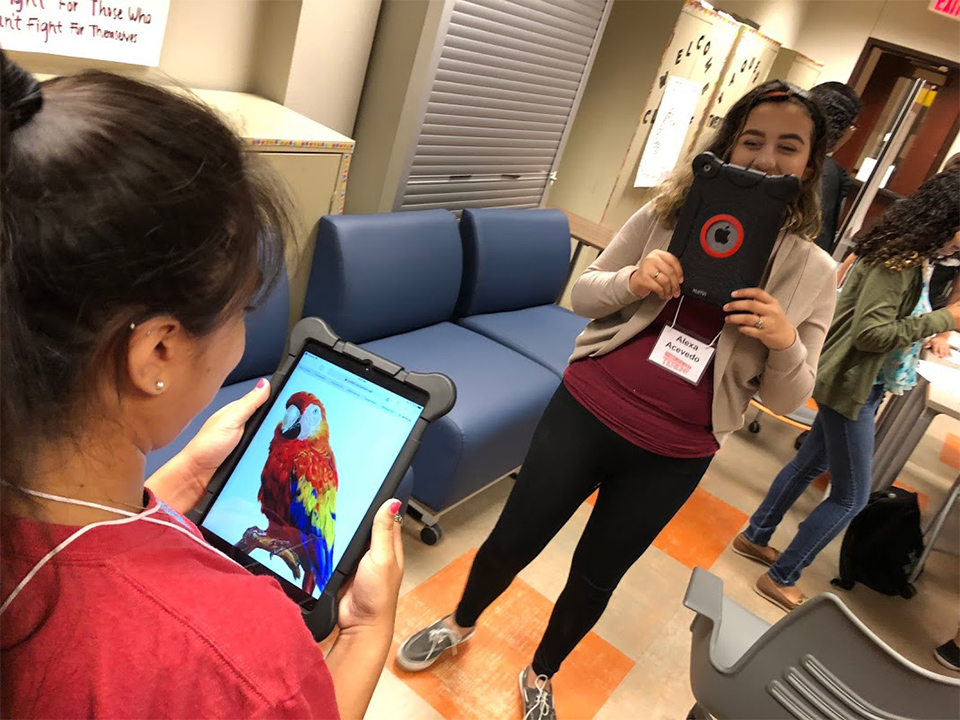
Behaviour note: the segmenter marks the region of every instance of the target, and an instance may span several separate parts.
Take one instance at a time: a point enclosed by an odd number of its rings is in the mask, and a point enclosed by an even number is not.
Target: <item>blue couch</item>
[[[459,225],[464,253],[464,276],[457,308],[458,324],[493,340],[525,356],[562,377],[576,338],[586,327],[588,320],[555,304],[568,281],[571,232],[566,215],[560,210],[467,209],[463,211]]]
[[[321,219],[303,315],[323,317],[340,336],[413,370],[443,372],[457,384],[458,401],[450,413],[428,429],[413,465],[416,480],[412,497],[427,526],[422,536],[429,544],[439,538],[438,516],[521,465],[540,416],[558,384],[575,339],[587,322],[551,304],[562,290],[569,260],[569,230],[561,213],[546,211],[465,211],[462,241],[455,217],[444,209],[375,215],[329,216]],[[529,220],[542,218],[549,231],[541,235]],[[518,241],[516,260],[511,262],[508,245]]]

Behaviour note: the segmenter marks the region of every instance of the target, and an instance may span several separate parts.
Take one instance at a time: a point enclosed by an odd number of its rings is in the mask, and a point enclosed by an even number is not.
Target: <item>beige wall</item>
[[[158,68],[21,52],[11,53],[13,58],[35,73],[66,74],[92,66],[159,82],[208,89],[253,92],[286,105],[312,119],[348,136],[352,133],[381,0],[170,0],[170,10]]]
[[[383,0],[353,136],[357,141],[346,197],[346,213],[392,212],[397,190],[418,132],[426,95],[430,63],[438,46],[440,27],[448,0]]]
[[[302,4],[301,0],[272,0],[261,4],[257,15],[258,39],[251,61],[248,88],[253,93],[282,104],[285,99],[301,14]]]
[[[380,8],[381,0],[303,0],[298,29],[287,87],[285,105],[339,132],[352,137],[355,121]]]
[[[826,2],[826,0],[721,0],[712,4],[719,9],[748,18],[760,25],[760,32],[787,47],[792,47],[798,36],[810,2]],[[841,0],[828,0],[833,4]]]
[[[847,81],[868,38],[872,37],[956,61],[960,61],[960,26],[956,21],[928,12],[928,0],[854,0],[836,1],[812,0],[799,34],[795,49],[824,64],[820,81],[834,80]]]

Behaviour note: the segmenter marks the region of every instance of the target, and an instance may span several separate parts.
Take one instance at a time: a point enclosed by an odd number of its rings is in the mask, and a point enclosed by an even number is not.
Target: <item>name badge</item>
[[[699,383],[715,352],[715,347],[708,343],[697,340],[685,334],[674,327],[664,326],[649,357],[650,361],[668,370],[694,385]]]

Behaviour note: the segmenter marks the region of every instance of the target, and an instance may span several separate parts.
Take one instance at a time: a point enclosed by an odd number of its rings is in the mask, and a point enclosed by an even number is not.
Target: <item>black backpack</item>
[[[866,506],[852,521],[842,542],[839,566],[839,577],[831,581],[832,585],[848,590],[859,582],[883,594],[910,598],[917,594],[914,586],[907,580],[924,548],[920,522],[920,510],[916,494],[893,486],[889,490],[872,493]]]

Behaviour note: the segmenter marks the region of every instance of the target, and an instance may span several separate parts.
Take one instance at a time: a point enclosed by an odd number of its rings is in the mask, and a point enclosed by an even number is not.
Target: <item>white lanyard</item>
[[[91,502],[50,494],[12,485],[6,482],[2,483],[34,497],[115,513],[126,517],[116,520],[96,522],[82,527],[54,548],[38,561],[4,601],[0,607],[1,616],[12,602],[35,576],[44,565],[65,548],[85,533],[98,527],[128,524],[139,520],[169,527],[185,535],[203,547],[234,563],[233,559],[211,546],[184,527],[152,517],[161,507],[159,500],[155,507],[140,513],[135,513]]]
[[[678,319],[680,310],[683,304],[684,296],[681,295],[679,299],[678,305],[672,322],[669,326],[674,330]],[[715,346],[722,334],[722,329],[715,337],[711,343],[709,343],[709,347]]]

